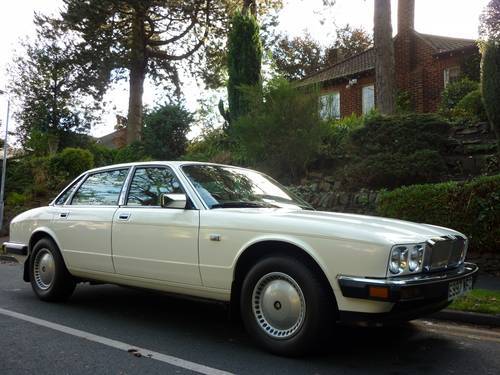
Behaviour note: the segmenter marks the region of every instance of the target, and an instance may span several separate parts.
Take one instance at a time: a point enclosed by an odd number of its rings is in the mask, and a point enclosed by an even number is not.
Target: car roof
[[[226,165],[222,164],[205,162],[191,161],[146,161],[142,162],[136,162],[124,163],[109,165],[88,170],[83,173],[90,173],[112,169],[122,168],[140,165],[142,166],[147,165],[165,165],[169,166],[178,167],[186,165],[209,165],[234,168],[247,169],[238,166]]]

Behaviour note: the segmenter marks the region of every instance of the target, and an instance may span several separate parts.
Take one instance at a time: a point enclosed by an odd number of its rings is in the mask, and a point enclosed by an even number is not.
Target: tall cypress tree
[[[498,104],[500,96],[500,40],[491,39],[490,41],[486,42],[483,48],[482,67],[482,91],[483,99],[488,118],[494,129],[496,134],[497,140],[498,154],[500,159],[500,109]]]
[[[230,122],[233,122],[243,115],[247,113],[249,105],[241,91],[241,87],[245,85],[253,86],[261,82],[261,70],[262,46],[259,34],[259,27],[255,17],[247,12],[235,14],[232,20],[228,43],[228,74],[229,76],[227,90],[228,88],[229,116]]]

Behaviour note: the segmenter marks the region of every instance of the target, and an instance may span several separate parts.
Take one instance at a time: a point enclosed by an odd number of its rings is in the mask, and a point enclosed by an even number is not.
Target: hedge
[[[384,216],[425,223],[452,228],[467,235],[470,241],[469,249],[476,252],[500,252],[500,175],[479,177],[469,182],[462,183],[452,182],[433,184],[415,185],[401,188],[391,191],[382,192],[379,196],[377,207],[378,213]]]

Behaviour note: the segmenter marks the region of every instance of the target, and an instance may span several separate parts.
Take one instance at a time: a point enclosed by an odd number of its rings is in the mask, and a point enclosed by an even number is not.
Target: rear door
[[[109,273],[114,273],[111,251],[111,229],[113,216],[118,208],[118,202],[129,168],[123,168],[96,172],[88,175],[67,203],[61,206],[55,205],[55,213],[52,226],[55,232],[65,260],[69,268]]]
[[[112,232],[113,254],[113,260],[117,273],[125,275],[192,285],[201,285],[201,280],[198,262],[198,247],[199,211],[189,206],[185,209],[164,208],[160,207],[160,194],[176,194],[185,192],[171,168],[164,166],[137,166],[134,170],[127,196],[123,206],[118,209],[114,215]]]

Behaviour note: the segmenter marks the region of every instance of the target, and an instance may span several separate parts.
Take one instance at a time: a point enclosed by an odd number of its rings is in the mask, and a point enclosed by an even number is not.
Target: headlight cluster
[[[425,244],[413,244],[411,245],[399,245],[392,248],[389,263],[389,270],[392,275],[399,275],[420,272],[422,269],[422,265],[424,257],[425,248]]]

